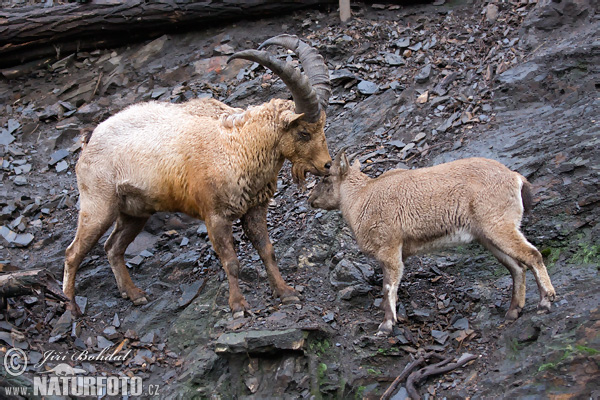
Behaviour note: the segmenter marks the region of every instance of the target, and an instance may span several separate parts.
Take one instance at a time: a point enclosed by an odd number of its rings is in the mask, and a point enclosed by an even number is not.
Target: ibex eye
[[[303,141],[309,141],[311,138],[311,134],[305,131],[298,131],[297,134],[299,139]]]

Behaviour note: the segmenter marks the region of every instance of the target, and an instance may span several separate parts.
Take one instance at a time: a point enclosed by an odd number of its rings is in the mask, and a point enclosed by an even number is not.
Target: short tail
[[[531,190],[532,190],[532,185],[528,182],[526,178],[522,177],[520,178],[522,179],[521,196],[523,205],[524,213],[528,213],[532,210],[533,206],[533,202]]]
[[[81,137],[82,143],[84,146],[88,144],[91,138],[93,133],[93,129],[91,128],[85,128],[81,130]]]

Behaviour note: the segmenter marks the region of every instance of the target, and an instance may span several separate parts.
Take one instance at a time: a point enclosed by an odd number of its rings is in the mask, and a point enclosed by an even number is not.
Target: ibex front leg
[[[216,252],[219,257],[227,276],[229,284],[229,304],[234,318],[239,318],[244,316],[244,312],[250,308],[240,289],[238,279],[240,264],[234,249],[234,245],[232,231],[232,222],[220,216],[214,216],[205,220],[207,227],[208,235]]]
[[[282,277],[278,268],[272,244],[268,236],[266,214],[267,216],[267,205],[262,205],[251,208],[242,218],[242,223],[244,231],[257,251],[266,268],[267,274],[271,288],[283,303],[289,303],[298,302],[299,298],[297,293],[293,288],[286,284]]]

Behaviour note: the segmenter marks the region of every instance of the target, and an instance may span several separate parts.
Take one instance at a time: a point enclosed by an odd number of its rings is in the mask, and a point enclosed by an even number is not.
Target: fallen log
[[[45,269],[35,269],[37,270],[18,271],[0,274],[0,298],[12,297],[30,294],[37,294],[42,291],[52,295],[61,301],[69,302],[69,300],[64,294],[58,283],[51,273]]]
[[[123,2],[110,0],[93,0],[86,3],[70,3],[47,7],[37,6],[0,10],[0,68],[12,66],[28,61],[53,55],[58,59],[72,52],[112,47],[138,40],[156,38],[165,33],[179,32],[195,28],[204,28],[208,25],[248,18],[259,18],[287,13],[304,8],[330,3],[335,4],[337,0],[209,0],[197,2],[184,2],[165,0],[149,2],[139,0]]]

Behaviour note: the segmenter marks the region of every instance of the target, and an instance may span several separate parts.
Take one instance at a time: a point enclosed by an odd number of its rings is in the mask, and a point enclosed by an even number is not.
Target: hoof
[[[244,318],[245,314],[244,310],[240,310],[242,311],[237,311],[233,313],[233,319],[235,319]]]
[[[514,321],[517,319],[518,319],[520,311],[519,309],[509,309],[505,316],[505,320],[508,321]]]
[[[81,317],[83,314],[80,309],[76,302],[73,300],[72,300],[67,303],[66,309],[70,311],[74,317]]]
[[[538,305],[538,310],[549,312],[551,311],[551,303],[549,299],[547,298],[545,298],[541,300]]]
[[[285,297],[281,300],[284,305],[300,303],[300,301],[299,297],[295,295],[293,295]]]
[[[376,336],[383,337],[385,337],[390,336],[393,330],[393,325],[392,321],[384,321],[379,327]]]
[[[144,305],[148,303],[148,302],[146,293],[142,290],[136,287],[134,287],[127,295],[133,303],[135,306]]]
[[[137,306],[148,304],[148,301],[146,297],[141,297],[133,301],[133,304]]]

